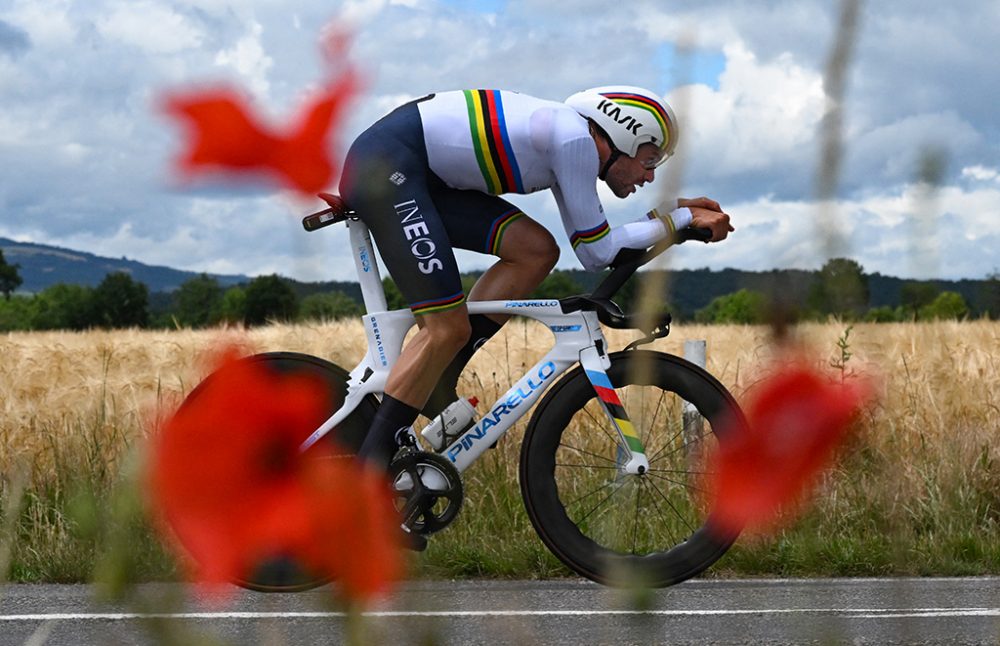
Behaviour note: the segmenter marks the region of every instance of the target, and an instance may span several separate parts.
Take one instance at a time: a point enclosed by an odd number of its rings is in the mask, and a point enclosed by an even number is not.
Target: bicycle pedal
[[[427,537],[404,524],[400,525],[401,541],[403,547],[411,551],[422,552],[426,550],[428,543]]]

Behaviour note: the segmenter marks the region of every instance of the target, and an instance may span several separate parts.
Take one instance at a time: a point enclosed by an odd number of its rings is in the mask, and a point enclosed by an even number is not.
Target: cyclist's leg
[[[469,323],[460,278],[449,238],[430,193],[428,169],[417,108],[411,104],[395,111],[360,136],[348,152],[340,192],[370,230],[388,270],[420,323],[420,330],[406,346],[389,374],[384,398],[359,455],[381,466],[386,466],[396,450],[396,433],[412,424],[444,368],[469,337]]]
[[[559,257],[559,249],[552,235],[541,225],[525,215],[510,224],[496,252],[500,259],[482,275],[469,293],[469,300],[491,300],[521,298],[531,293],[550,273]],[[508,317],[493,315],[494,320],[501,321]]]
[[[377,412],[368,435],[358,453],[364,460],[383,468],[387,467],[401,442],[400,434],[405,433],[414,422],[448,364],[469,337],[469,319],[465,304],[455,309],[421,316],[422,324],[419,330],[404,348],[389,374],[382,403]]]
[[[479,192],[450,189],[432,181],[432,193],[453,246],[499,257],[499,261],[487,270],[472,289],[469,298],[473,300],[501,300],[527,296],[548,275],[560,255],[557,245],[549,232],[510,203],[498,197]],[[423,411],[428,416],[434,416],[457,398],[457,383],[461,373],[476,350],[494,335],[509,317],[501,315],[471,315],[471,335],[467,344],[460,349],[446,369]]]
[[[453,247],[496,256],[500,259],[483,274],[469,294],[469,300],[498,300],[524,297],[531,293],[551,271],[559,257],[559,249],[552,235],[541,225],[526,215],[517,207],[499,197],[475,191],[458,190],[442,187],[432,178],[432,194]],[[490,315],[495,321],[502,322],[506,317]]]

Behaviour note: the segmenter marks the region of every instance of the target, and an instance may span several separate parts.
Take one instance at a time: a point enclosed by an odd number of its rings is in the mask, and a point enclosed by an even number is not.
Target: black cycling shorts
[[[430,170],[416,100],[398,108],[374,124],[356,139],[348,152],[340,185],[340,194],[369,229],[388,270],[415,315],[447,310],[463,305],[465,298],[453,251],[454,247],[497,256],[505,229],[524,214],[518,208],[501,198],[477,191],[450,188]]]

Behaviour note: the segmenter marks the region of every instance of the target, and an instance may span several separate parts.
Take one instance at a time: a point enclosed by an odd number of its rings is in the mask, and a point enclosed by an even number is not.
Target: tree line
[[[769,290],[757,290],[744,288],[716,298],[693,315],[696,321],[710,323],[742,323],[753,324],[767,322],[777,316],[792,320],[825,320],[832,316],[845,321],[890,322],[937,320],[960,320],[977,317],[1000,318],[1000,274],[994,273],[983,282],[974,308],[959,291],[941,289],[932,281],[905,281],[899,289],[898,302],[894,305],[871,306],[870,278],[856,261],[836,257],[827,262],[805,288],[789,285],[787,280],[776,280]]]
[[[109,274],[95,287],[60,283],[31,296],[12,294],[22,282],[16,265],[7,264],[0,250],[0,331],[146,327],[163,328],[202,328],[223,325],[258,326],[273,321],[316,321],[358,317],[364,310],[358,299],[342,290],[318,288],[274,275],[257,277],[242,285],[224,287],[214,278],[203,274],[186,281],[171,293],[150,293],[146,285],[121,272]],[[762,289],[740,288],[717,297],[695,310],[670,304],[674,293],[668,283],[657,307],[673,313],[677,319],[711,323],[765,323],[779,316],[787,320],[824,320],[832,316],[842,320],[884,322],[979,317],[1000,318],[1000,276],[995,274],[983,282],[984,294],[975,310],[959,292],[938,289],[931,281],[908,281],[901,286],[898,305],[871,307],[869,279],[858,262],[846,259],[832,259],[804,287],[801,280],[780,273]],[[599,277],[571,271],[555,271],[531,294],[532,298],[554,299],[590,291]],[[638,281],[632,280],[615,299],[627,311],[638,309]],[[389,309],[406,308],[406,301],[389,278],[383,280]],[[469,290],[479,274],[463,274],[463,286]]]

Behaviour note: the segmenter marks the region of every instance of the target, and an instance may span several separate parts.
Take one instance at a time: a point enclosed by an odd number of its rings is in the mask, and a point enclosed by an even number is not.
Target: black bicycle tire
[[[640,556],[613,552],[583,534],[568,514],[559,494],[556,479],[556,455],[564,431],[576,413],[597,396],[582,367],[578,366],[556,383],[539,404],[531,419],[523,441],[519,467],[521,492],[528,515],[541,540],[556,557],[577,574],[605,585],[641,585],[651,587],[666,587],[698,575],[718,560],[737,539],[739,532],[722,532],[709,516],[689,537],[666,550]],[[683,392],[685,400],[695,404],[717,438],[745,429],[746,421],[736,401],[720,382],[703,369],[677,356],[646,350],[612,353],[608,375],[617,389],[629,385],[644,385],[670,392]],[[638,383],[636,376],[643,373],[634,369],[636,362],[646,362],[647,383]]]
[[[327,360],[308,354],[292,352],[269,352],[250,355],[239,360],[268,363],[270,368],[286,373],[290,371],[301,373],[303,369],[323,379],[332,390],[331,405],[335,408],[340,406],[347,389],[349,373],[341,367]],[[281,563],[276,561],[261,568],[246,579],[237,579],[232,583],[244,588],[260,592],[298,592],[314,588],[330,582],[328,578],[316,577],[303,573],[287,563]],[[328,434],[325,439],[335,443],[339,451],[356,452],[369,428],[379,404],[374,395],[367,395],[347,420]],[[219,378],[217,371],[205,378],[185,399],[181,406],[199,396],[210,380]]]

